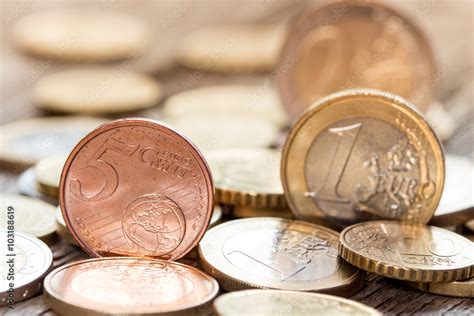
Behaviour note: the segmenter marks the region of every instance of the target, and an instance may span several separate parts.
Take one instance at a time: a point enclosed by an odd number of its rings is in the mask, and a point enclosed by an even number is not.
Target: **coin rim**
[[[430,293],[435,294],[453,297],[470,298],[474,298],[474,277],[473,277],[466,280],[462,280],[449,282],[416,282],[402,281],[403,284],[415,289]]]

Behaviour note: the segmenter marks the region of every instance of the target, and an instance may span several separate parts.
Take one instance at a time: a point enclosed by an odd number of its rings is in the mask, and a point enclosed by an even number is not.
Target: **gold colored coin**
[[[292,127],[284,145],[281,169],[282,182],[288,203],[297,218],[324,223],[340,228],[356,222],[378,219],[396,219],[407,222],[426,223],[430,220],[439,202],[443,189],[445,173],[442,147],[435,134],[427,123],[411,104],[397,96],[377,90],[347,90],[327,97],[315,103]]]
[[[209,230],[199,244],[199,258],[202,268],[216,278],[223,289],[227,291],[231,291],[254,288],[308,291],[327,293],[343,296],[349,296],[356,292],[363,284],[366,273],[348,264],[337,255],[338,233],[327,228],[305,222],[288,220],[276,218],[253,218],[236,220],[221,224]]]
[[[468,278],[470,279],[448,282],[425,283],[421,282],[404,282],[404,284],[416,289],[431,293],[436,294],[455,297],[459,297],[474,298],[474,277]]]
[[[38,162],[35,167],[36,183],[37,190],[41,193],[54,198],[58,198],[59,183],[62,170],[64,164],[67,158],[67,155],[58,155],[43,159]]]
[[[1,210],[13,209],[14,225],[16,231],[28,234],[38,238],[47,244],[51,244],[54,243],[56,235],[55,234],[56,229],[55,222],[55,208],[54,206],[43,201],[19,195],[2,193],[0,197]],[[0,229],[8,229],[10,218],[6,211],[2,211],[0,214]]]
[[[283,194],[283,189],[281,183],[279,170],[281,157],[281,153],[276,150],[257,148],[247,148],[245,149],[232,149],[211,151],[207,152],[206,157],[211,169],[215,183],[216,190],[216,194],[215,198],[218,203],[230,204],[237,207],[256,208],[282,208],[286,207],[286,201]]]
[[[218,297],[214,302],[214,309],[219,316],[257,315],[262,316],[287,315],[291,316],[296,315],[329,315],[333,316],[346,315],[352,315],[381,316],[382,314],[370,307],[362,304],[355,301],[325,294],[313,293],[306,293],[294,291],[268,290],[246,290],[224,294]]]
[[[423,110],[427,109],[434,99],[437,86],[438,67],[434,59],[432,50],[427,39],[421,30],[405,16],[393,9],[379,3],[363,1],[339,2],[305,11],[293,21],[281,54],[279,72],[286,74],[279,76],[279,89],[288,112],[293,120],[318,99],[339,90],[355,88],[368,88],[384,90],[401,96],[413,102]]]
[[[343,230],[340,235],[339,254],[348,262],[363,270],[396,279],[419,282],[448,282],[465,279],[474,276],[474,244],[462,236],[450,231],[438,227],[419,224],[411,224],[392,221],[373,221],[353,225]]]
[[[231,215],[236,218],[262,217],[274,217],[290,219],[294,219],[294,215],[289,208],[263,208],[241,207],[231,207]]]
[[[13,38],[18,47],[28,53],[44,57],[65,61],[108,61],[135,57],[141,54],[148,45],[150,34],[143,21],[133,16],[107,10],[56,10],[39,12],[23,17],[13,26]]]
[[[58,235],[69,243],[76,246],[80,246],[79,245],[72,235],[67,227],[60,208],[59,205],[56,209],[55,213],[56,227],[56,231]]]

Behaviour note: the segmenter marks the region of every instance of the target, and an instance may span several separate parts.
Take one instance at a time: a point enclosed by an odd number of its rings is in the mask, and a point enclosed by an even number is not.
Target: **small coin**
[[[474,277],[464,280],[448,282],[426,282],[404,282],[404,284],[416,289],[431,293],[436,294],[455,297],[459,297],[474,298]]]
[[[101,10],[56,10],[39,12],[23,17],[13,27],[13,38],[18,47],[28,53],[57,60],[70,61],[108,61],[135,57],[143,53],[149,42],[149,32],[143,21],[133,16],[120,13]]]
[[[86,252],[93,256],[145,256],[172,260],[180,258],[196,246],[208,227],[212,214],[214,189],[210,171],[203,157],[196,147],[183,136],[159,122],[145,119],[121,119],[102,125],[88,135],[78,143],[69,156],[64,167],[60,183],[60,205],[66,223],[75,239]]]
[[[16,231],[28,234],[38,238],[49,245],[55,242],[55,231],[56,231],[54,214],[55,210],[54,206],[43,201],[15,194],[7,194],[1,193],[0,198],[1,209],[0,216],[0,229],[6,229],[10,224],[11,219],[5,210],[12,208],[14,225]]]
[[[403,280],[419,282],[447,282],[469,278],[474,275],[474,247],[473,243],[460,235],[438,227],[419,224],[411,224],[392,221],[373,221],[353,225],[343,230],[340,235],[339,254],[350,263],[366,271],[392,278]]]
[[[365,273],[348,264],[337,255],[338,233],[327,228],[309,223],[276,218],[254,218],[235,220],[221,224],[209,230],[199,245],[199,259],[204,270],[216,278],[223,289],[229,291],[253,288],[265,288],[320,292],[346,296],[352,295],[363,285]]]
[[[0,292],[0,306],[12,305],[16,302],[22,301],[36,295],[42,289],[42,281],[45,276],[52,266],[53,259],[51,251],[43,242],[38,239],[16,231],[12,234],[11,230],[0,229],[0,238],[3,245],[0,248],[0,256],[2,263],[0,266],[1,273]],[[2,213],[8,210],[2,207]],[[11,287],[13,283],[13,292],[9,291]],[[13,274],[14,279],[7,278]],[[12,274],[10,269],[14,269]]]
[[[278,96],[272,88],[266,86],[252,85],[222,85],[218,86],[213,86],[203,87],[179,93],[170,97],[164,105],[162,113],[168,117],[175,117],[204,114],[210,116],[218,115],[218,117],[224,115],[231,116],[235,115],[242,116],[260,117],[270,121],[280,127],[286,126],[288,121]]]
[[[214,302],[214,308],[218,315],[223,316],[257,315],[262,316],[287,315],[354,315],[381,316],[382,314],[370,307],[362,304],[355,301],[325,294],[275,290],[246,290],[235,292],[227,293],[218,297]]]
[[[348,90],[328,96],[316,103],[293,125],[284,146],[281,170],[282,181],[287,202],[297,218],[323,223],[339,228],[354,223],[375,219],[397,219],[409,222],[427,223],[431,218],[439,202],[444,184],[444,160],[441,145],[431,128],[410,103],[392,94],[374,90]]]
[[[48,203],[53,205],[58,204],[57,198],[52,198],[37,191],[36,184],[36,176],[34,167],[31,167],[21,173],[17,180],[17,188],[18,192],[29,197],[42,200]]]
[[[426,37],[416,25],[394,9],[378,3],[361,1],[355,2],[339,2],[305,11],[293,21],[281,53],[279,71],[279,87],[283,102],[293,121],[314,102],[322,97],[340,90],[352,88],[370,88],[384,90],[401,96],[413,102],[425,111],[432,102],[436,91],[438,73],[432,50]]]
[[[60,207],[57,207],[55,212],[56,226],[56,231],[58,235],[69,243],[76,246],[80,246],[79,245],[74,238],[67,227],[62,214]]]
[[[274,124],[267,120],[260,117],[231,116],[223,115],[208,116],[206,115],[193,115],[189,116],[168,118],[166,122],[173,127],[184,134],[198,146],[202,151],[206,152],[211,150],[235,148],[269,147],[276,142],[278,135],[278,129]]]
[[[182,64],[188,67],[206,71],[240,73],[261,72],[270,71],[275,67],[285,35],[285,29],[282,25],[262,24],[250,24],[246,25],[224,25],[201,29],[191,32],[182,42],[178,52],[178,61]]]
[[[195,268],[178,263],[154,259],[126,258],[119,258],[115,257],[83,260],[65,265],[55,269],[44,279],[44,296],[47,303],[54,311],[64,315],[121,314],[147,315],[189,313],[190,316],[203,305],[209,303],[218,294],[218,284],[214,279]]]
[[[157,104],[161,96],[161,87],[154,79],[144,74],[125,70],[119,71],[113,68],[78,68],[48,75],[40,79],[35,85],[33,93],[34,102],[40,108],[57,112],[91,114],[104,113],[118,113],[138,110],[150,107]]]
[[[286,203],[280,178],[280,167],[281,153],[276,150],[257,148],[246,148],[242,149],[230,149],[210,151],[205,154],[212,171],[216,187],[216,201],[219,203],[230,204],[237,207],[258,208],[286,208]]]
[[[294,219],[294,215],[289,208],[263,208],[241,207],[231,207],[231,215],[236,218],[262,217],[274,217],[290,219]]]
[[[58,199],[58,190],[61,173],[62,169],[67,158],[67,155],[56,155],[41,160],[36,164],[35,169],[36,186],[38,191],[45,195]]]
[[[0,163],[10,166],[28,167],[36,164],[39,160],[54,155],[68,153],[79,140],[90,131],[106,121],[102,119],[77,116],[79,117],[52,117],[28,119],[9,123],[0,127],[0,159]]]

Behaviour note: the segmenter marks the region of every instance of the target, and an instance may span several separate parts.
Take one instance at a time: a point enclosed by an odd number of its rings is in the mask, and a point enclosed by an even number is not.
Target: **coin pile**
[[[364,287],[369,273],[396,280],[408,288],[449,296],[474,298],[474,243],[459,233],[474,236],[473,162],[466,158],[444,154],[441,142],[424,115],[436,101],[437,67],[429,42],[421,30],[396,9],[369,2],[342,2],[306,9],[288,25],[229,25],[193,31],[178,48],[177,62],[189,68],[226,75],[259,73],[275,69],[279,96],[270,84],[218,84],[181,91],[167,98],[159,112],[160,120],[128,117],[132,110],[146,117],[162,97],[164,88],[152,76],[110,65],[69,69],[39,78],[33,89],[33,103],[42,110],[72,114],[105,115],[108,119],[80,116],[34,118],[0,126],[0,161],[3,166],[26,169],[18,179],[18,194],[1,194],[0,237],[12,245],[0,251],[4,263],[15,256],[14,265],[2,265],[2,280],[9,281],[0,285],[0,306],[9,306],[43,292],[44,301],[55,312],[66,315],[98,314],[235,315],[382,315],[378,310],[350,299]],[[150,34],[141,20],[127,15],[90,11],[55,11],[34,13],[19,20],[13,30],[16,45],[24,52],[56,60],[100,62],[136,58],[145,52]],[[53,265],[52,247],[60,241],[91,258]]]

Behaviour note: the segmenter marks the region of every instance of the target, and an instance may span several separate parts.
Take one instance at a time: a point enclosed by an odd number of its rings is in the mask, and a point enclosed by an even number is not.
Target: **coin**
[[[48,117],[29,119],[14,122],[6,124],[0,127],[0,160],[3,165],[11,166],[12,165],[25,168],[33,165],[42,159],[54,155],[68,153],[78,141],[92,129],[105,122],[103,119],[84,117],[69,117]]]
[[[241,207],[231,207],[231,215],[236,218],[260,217],[276,217],[290,219],[294,218],[293,214],[289,208],[263,208]]]
[[[86,113],[90,114],[105,113],[118,113],[138,110],[150,107],[157,104],[161,96],[161,87],[153,78],[141,73],[112,68],[79,68],[64,71],[45,76],[35,83],[33,94],[33,101],[39,108],[52,111],[70,113]]]
[[[5,229],[9,226],[8,222],[10,218],[5,210],[12,208],[13,209],[14,225],[16,231],[28,234],[38,238],[49,245],[55,242],[55,231],[56,231],[54,215],[54,206],[43,201],[19,195],[0,193],[0,200],[1,207],[0,218],[0,229]]]
[[[268,147],[275,143],[278,136],[278,128],[272,123],[267,120],[260,117],[231,116],[223,115],[216,115],[212,116],[202,115],[194,115],[190,116],[166,118],[166,122],[190,138],[204,153],[211,150],[234,148],[263,147]]]
[[[215,280],[199,270],[179,263],[153,259],[135,258],[118,258],[106,258],[90,259],[74,262],[55,269],[44,279],[44,296],[47,303],[52,309],[60,314],[69,315],[90,314],[151,314],[155,315],[168,313],[173,315],[181,313],[194,313],[201,306],[210,302],[218,294],[218,285]]]
[[[442,147],[431,128],[408,102],[392,94],[374,90],[347,90],[327,97],[314,104],[293,126],[284,145],[281,170],[282,181],[286,198],[290,207],[297,218],[323,223],[339,228],[357,222],[375,219],[397,219],[409,222],[427,223],[431,218],[440,200],[444,182],[444,161]]]
[[[448,282],[433,282],[429,283],[417,282],[404,282],[404,284],[416,289],[435,294],[455,297],[459,297],[474,298],[474,277],[464,280]]]
[[[372,308],[355,301],[325,294],[275,290],[246,290],[235,292],[227,293],[218,297],[214,302],[214,308],[219,316],[258,315],[262,316],[285,315],[383,315]]]
[[[159,122],[145,119],[121,119],[100,126],[79,142],[68,157],[62,173],[60,185],[60,204],[66,224],[76,240],[87,253],[93,256],[145,256],[173,260],[182,257],[198,243],[209,225],[213,206],[213,183],[209,169],[202,155],[185,137]]]
[[[0,229],[0,235],[3,245],[0,249],[0,256],[2,259],[0,279],[0,306],[13,306],[15,302],[25,300],[36,295],[42,289],[42,281],[45,276],[52,266],[53,257],[50,249],[41,241],[35,238],[8,228],[6,229]],[[2,207],[2,213],[10,212],[10,210]]]
[[[55,213],[56,227],[56,231],[58,235],[69,243],[76,246],[80,246],[79,245],[74,238],[67,227],[62,214],[60,207],[57,207]]]
[[[470,231],[474,232],[474,219],[472,219],[470,220],[465,223],[465,227],[469,229]]]
[[[218,117],[224,115],[231,116],[235,115],[242,116],[260,117],[272,122],[279,127],[287,125],[288,119],[277,94],[271,87],[261,85],[220,85],[218,86],[208,86],[182,92],[171,96],[166,102],[163,107],[162,113],[168,117],[175,117],[204,114],[208,116],[218,115]]]
[[[393,221],[373,221],[353,225],[343,230],[340,235],[339,253],[345,260],[363,270],[396,279],[420,282],[447,282],[465,279],[474,275],[474,247],[472,242],[457,234],[439,227],[404,223]]]
[[[209,226],[209,228],[211,228],[217,225],[221,222],[222,218],[222,209],[219,205],[215,205]]]
[[[240,73],[261,72],[270,71],[275,67],[285,35],[285,30],[284,26],[269,24],[238,24],[233,25],[223,25],[200,29],[192,32],[185,37],[178,50],[178,61],[182,64],[188,67],[206,71]]]
[[[58,190],[61,173],[63,165],[67,158],[67,155],[56,155],[41,160],[36,164],[35,169],[36,186],[38,191],[46,195],[51,197],[58,198]]]
[[[305,11],[293,21],[281,53],[279,69],[278,83],[283,102],[290,116],[294,120],[315,101],[322,97],[343,89],[354,88],[370,88],[384,90],[401,96],[413,102],[425,111],[433,100],[437,88],[438,68],[428,41],[422,31],[411,21],[394,9],[378,3],[358,1],[356,2],[339,2]]]
[[[36,177],[34,167],[31,167],[21,173],[17,180],[17,188],[18,192],[29,197],[42,200],[50,204],[57,204],[58,200],[45,195],[37,191],[36,186]]]
[[[215,198],[218,203],[230,204],[237,207],[264,208],[285,208],[287,205],[283,193],[283,189],[281,183],[279,170],[281,157],[281,153],[275,150],[260,148],[246,148],[242,149],[230,149],[210,151],[205,154],[212,171],[216,187],[216,193]]]
[[[101,10],[70,10],[54,10],[38,12],[23,17],[14,25],[12,37],[16,45],[27,53],[63,61],[107,61],[135,57],[143,53],[149,42],[150,34],[144,22],[136,17],[121,13]]]
[[[209,230],[199,245],[199,257],[202,268],[216,278],[223,290],[230,291],[253,288],[266,288],[288,290],[310,291],[328,293],[344,296],[349,296],[355,293],[363,285],[365,273],[348,264],[337,255],[338,233],[327,228],[309,223],[276,218],[253,218],[236,220],[221,224]]]
[[[445,156],[446,173],[446,177],[444,189],[442,193],[440,202],[430,222],[432,225],[444,227],[454,225],[461,225],[474,216],[474,165],[469,158],[449,154]]]

